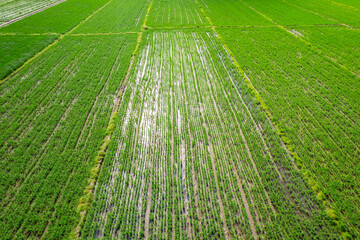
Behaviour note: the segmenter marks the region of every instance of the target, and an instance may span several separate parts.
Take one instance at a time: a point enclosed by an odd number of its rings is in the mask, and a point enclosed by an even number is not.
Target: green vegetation
[[[356,210],[359,199],[359,171],[358,167],[359,152],[357,151],[359,139],[358,93],[359,85],[358,78],[320,55],[315,53],[312,49],[281,29],[272,29],[230,30],[220,29],[220,33],[224,38],[253,84],[265,101],[279,126],[292,143],[295,151],[301,158],[307,169],[311,170],[319,186],[331,201],[343,214],[344,219],[355,233],[359,228],[360,217]],[[346,79],[346,81],[339,81],[339,79]]]
[[[86,239],[96,237],[136,238],[145,236],[151,238],[196,238],[200,235],[204,240],[213,237],[218,239],[239,236],[248,239],[262,234],[265,238],[307,238],[314,236],[321,238],[338,238],[320,210],[313,195],[294,168],[287,152],[281,145],[280,139],[263,111],[242,81],[224,50],[212,32],[147,32],[146,42],[140,50],[133,72],[130,77],[120,110],[115,130],[99,177],[95,200],[85,224],[82,237]],[[322,229],[322,225],[328,225],[329,229]]]
[[[154,1],[147,23],[148,26],[153,27],[161,27],[159,28],[168,27],[178,27],[191,26],[196,27],[200,26],[207,25],[207,22],[204,16],[201,12],[199,8],[197,8],[196,3],[192,0],[181,0],[177,1],[171,0],[154,0]]]
[[[117,0],[112,0],[107,6],[100,11],[93,17],[75,31],[73,33],[114,33],[128,31],[139,31],[144,19],[149,2],[146,0],[127,1]]]
[[[2,106],[1,111],[1,156],[7,161],[1,161],[1,184],[0,193],[2,205],[0,231],[5,239],[12,238],[26,238],[26,236],[43,237],[51,239],[62,239],[72,230],[77,218],[76,206],[85,186],[97,151],[106,133],[104,127],[108,124],[116,92],[120,85],[118,79],[124,78],[129,62],[129,58],[135,46],[136,35],[122,36],[82,37],[76,36],[64,38],[61,43],[50,49],[13,77],[1,85]]]
[[[332,2],[336,4],[337,3],[343,4],[348,6],[347,7],[359,9],[357,10],[360,10],[360,3],[358,1],[346,0],[337,0],[336,2]]]
[[[0,10],[1,14],[0,17],[0,21],[2,21],[6,22],[11,20],[22,16],[40,9],[51,5],[59,1],[60,0],[24,0],[12,1],[4,0],[0,2]]]
[[[239,1],[225,0],[220,3],[219,1],[215,0],[206,0],[208,1],[199,0],[200,7],[202,7],[206,14],[212,21],[215,26],[266,26],[273,25],[272,23],[261,17],[253,11],[249,10],[249,9],[243,2]]]
[[[20,21],[11,24],[2,28],[0,28],[0,32],[4,32],[6,33],[10,32],[15,33],[64,33],[75,27],[78,23],[100,7],[109,1],[107,0],[68,0],[60,4],[28,17]]]
[[[59,37],[56,35],[29,36],[27,35],[19,36],[11,35],[0,35],[0,47],[1,51],[0,66],[0,79],[4,78],[16,69],[22,65],[25,61],[33,56],[55,40]]]
[[[283,0],[292,4],[292,6],[299,9],[300,8],[318,15],[324,18],[330,18],[337,23],[349,24],[349,26],[360,27],[360,21],[359,17],[360,13],[360,5],[359,1],[347,0],[338,0],[334,1],[330,0],[319,0],[315,1],[309,0],[295,0],[291,1],[287,0]]]
[[[336,23],[332,20],[319,16],[312,12],[307,11],[303,9],[294,7],[291,3],[290,5],[286,0],[273,0],[269,1],[265,0],[259,0],[255,1],[247,0],[239,0],[242,2],[246,3],[249,7],[253,8],[272,19],[279,23],[283,25],[291,25],[322,24],[332,24]]]
[[[337,27],[295,27],[292,29],[299,33],[301,37],[309,41],[312,45],[317,47],[324,53],[334,59],[341,64],[347,67],[360,76],[360,52],[359,48],[360,36],[359,31],[354,29],[343,26],[339,26]]]
[[[360,169],[359,165],[360,121],[360,62],[359,41],[360,11],[357,3],[349,0],[240,0],[236,1],[194,0],[69,0],[0,29],[0,134],[0,234],[2,239],[249,239],[360,239]],[[3,0],[0,4],[0,11],[5,12],[0,21],[21,15],[24,7],[29,11],[40,7],[39,0]],[[52,0],[40,2],[45,6]]]

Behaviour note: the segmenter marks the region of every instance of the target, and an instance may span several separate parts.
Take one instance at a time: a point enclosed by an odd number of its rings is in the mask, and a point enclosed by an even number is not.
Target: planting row
[[[345,66],[360,76],[360,50],[359,46],[360,38],[360,32],[354,29],[342,26],[336,27],[301,27],[293,28],[293,31],[301,37],[305,39],[318,48],[325,54],[341,64]]]
[[[288,4],[296,8],[301,9],[308,12],[313,13],[323,18],[330,19],[335,22],[340,23],[347,24],[354,27],[360,27],[360,5],[359,1],[345,0],[335,0],[337,1],[321,0],[316,1],[308,0],[293,0],[295,1],[284,0]]]
[[[44,0],[46,1],[40,0],[16,0],[12,1],[7,1],[3,2],[3,0],[0,4],[0,21],[2,21],[6,22],[11,20],[22,16],[50,5],[57,2],[59,0]]]
[[[286,25],[320,24],[332,24],[335,22],[316,15],[316,14],[294,7],[281,0],[274,0],[270,1],[262,0],[256,1],[242,0],[234,2],[235,1],[223,1],[221,2],[213,0],[199,0],[200,5],[216,26],[262,26],[275,25],[269,21],[255,11],[256,10],[276,21],[281,24]]]
[[[2,56],[0,60],[0,80],[3,79],[31,58],[57,39],[61,33],[67,32],[79,24],[84,19],[90,15],[94,11],[107,2],[105,1],[94,1],[72,0],[67,1],[44,11],[2,28],[0,28],[0,46],[2,50]],[[40,33],[46,33],[43,35]]]
[[[1,85],[1,111],[0,126],[1,136],[0,143],[1,150],[0,199],[2,211],[0,213],[0,231],[3,239],[47,238],[52,239],[63,239],[72,229],[78,218],[76,208],[79,199],[87,183],[96,153],[104,137],[116,94],[127,70],[131,54],[136,44],[136,34],[120,37],[116,36],[96,37],[66,37],[58,44],[39,57],[17,74]]]
[[[255,1],[247,0],[240,0],[243,2],[252,10],[257,11],[273,20],[282,25],[295,25],[318,24],[334,24],[335,21],[320,16],[312,12],[307,11],[301,8],[294,7],[293,5],[284,0],[274,0],[270,1],[262,0]]]
[[[65,33],[77,26],[72,33],[78,34],[115,32],[130,31],[138,31],[143,23],[146,9],[148,5],[147,1],[133,2],[133,6],[127,2],[116,0],[113,1],[94,15],[87,19],[88,15],[95,11],[101,6],[101,2],[92,3],[88,1],[84,3],[79,0],[70,0],[65,3],[23,20],[1,29],[0,38],[0,45],[3,52],[0,62],[1,69],[0,72],[0,79],[3,79],[29,59],[35,55],[59,37],[60,33]],[[86,21],[79,25],[80,21],[86,19]],[[120,10],[127,14],[119,14]],[[14,33],[25,33],[16,35]],[[104,0],[102,4],[107,3]]]
[[[147,25],[151,27],[172,27],[193,26],[197,26],[208,25],[205,17],[197,6],[194,0],[182,0],[178,1],[170,0],[154,0],[152,8],[149,15],[148,23]]]
[[[75,31],[73,33],[112,33],[128,31],[139,31],[143,23],[146,13],[148,7],[150,2],[149,0],[138,0],[134,1],[118,0],[112,0],[108,5],[101,10],[95,15]]]
[[[212,32],[162,31],[148,31],[146,35],[124,93],[115,130],[105,157],[96,188],[95,198],[82,231],[82,238],[129,238],[174,239],[190,238],[199,239],[264,238],[338,238],[337,234],[300,175],[268,119],[232,65],[230,59]]]
[[[0,32],[5,33],[64,33],[68,31],[80,23],[84,19],[96,10],[109,1],[107,0],[68,0],[62,3],[19,21],[11,24],[7,26],[0,28]]]
[[[0,47],[2,52],[0,60],[0,80],[4,78],[20,66],[28,59],[35,55],[36,53],[40,51],[45,47],[53,42],[58,36],[54,35],[48,36],[4,36],[0,35]]]
[[[319,54],[315,53],[312,49],[281,29],[273,28],[272,29],[218,30],[234,53],[238,61],[268,106],[276,121],[289,138],[307,168],[313,172],[322,190],[338,210],[355,235],[359,234],[360,215],[358,210],[360,206],[359,166],[358,162],[359,156],[360,129],[359,114],[359,79],[350,73]]]
[[[198,1],[200,8],[201,6],[207,16],[209,16],[215,26],[265,26],[272,25],[272,23],[263,18],[258,16],[259,15],[252,11],[241,1],[236,1],[226,0],[221,2],[214,0],[200,0]]]

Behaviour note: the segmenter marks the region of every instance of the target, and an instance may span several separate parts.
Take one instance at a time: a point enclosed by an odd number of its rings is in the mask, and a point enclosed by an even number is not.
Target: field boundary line
[[[230,26],[232,25],[217,26],[213,26],[208,25],[204,26],[176,26],[158,27],[154,27],[146,26],[146,30],[176,30],[197,29],[201,29],[214,28],[212,27],[219,28],[272,28],[279,27],[276,25],[238,25]],[[69,33],[65,35],[70,36],[85,36],[106,35],[113,35],[132,34],[136,34],[140,31],[130,31],[128,32],[111,32],[89,33]],[[61,33],[54,33],[50,32],[46,33],[17,33],[7,32],[1,33],[0,31],[0,36],[32,36],[55,35],[61,35]],[[284,25],[284,27],[338,27],[340,26],[349,27],[348,25],[341,23],[337,24],[318,24],[296,25]]]
[[[241,199],[246,212],[248,216],[249,223],[254,239],[258,239],[258,236],[255,224],[259,224],[259,220],[253,217],[251,211],[249,202],[241,182],[242,176],[238,169],[234,169],[234,174],[236,178],[238,187],[240,191]],[[215,87],[211,84],[208,76],[205,76],[206,82],[208,87],[209,95],[212,100],[212,104],[215,110],[216,114],[215,114],[220,123],[221,127],[221,132],[226,133],[229,142],[223,145],[230,152],[229,144],[235,140],[230,135],[227,128],[225,128],[226,123],[224,121],[225,117],[220,115],[220,112],[218,108],[218,101],[216,95]],[[253,159],[253,157],[249,147],[248,142],[244,135],[239,123],[235,116],[235,121],[237,124],[241,139],[247,154],[244,154],[248,156],[255,173],[254,175],[258,176],[260,183],[259,185],[263,186],[265,194],[271,209],[272,209],[274,214],[276,214],[276,212],[265,188],[260,177],[257,167]],[[204,65],[213,65],[216,72],[217,71],[214,65],[213,60],[210,55],[209,62],[201,62],[203,68],[205,69],[207,67]],[[227,95],[223,95],[232,113],[234,113],[231,105],[228,100]],[[230,165],[235,166],[236,164],[234,159],[230,157],[232,164]],[[198,53],[200,54],[199,47],[195,41],[196,48],[198,49]],[[219,78],[215,78],[220,86],[221,84]],[[203,44],[206,44],[203,38],[202,37]],[[237,200],[240,206],[242,204]],[[209,50],[207,49],[208,53],[210,54]],[[235,150],[238,155],[239,153]]]
[[[49,49],[55,45],[66,36],[68,35],[75,30],[93,16],[101,10],[111,2],[114,0],[111,0],[107,2],[107,3],[100,7],[83,20],[70,30],[64,34],[60,34],[59,38],[58,38],[52,43],[46,46],[46,47],[29,59],[19,67],[7,76],[4,79],[0,80],[0,85],[1,85],[10,78],[14,76],[18,73],[26,66],[32,62]]]
[[[320,202],[322,202],[323,206],[328,217],[339,227],[338,230],[344,239],[353,239],[347,229],[344,232],[343,228],[346,228],[335,211],[332,205],[323,192],[320,188],[320,185],[316,181],[311,171],[307,169],[303,162],[294,149],[295,149],[289,138],[285,134],[271,113],[268,107],[265,102],[244,71],[241,67],[237,60],[235,56],[228,46],[225,41],[221,36],[216,30],[214,26],[212,29],[226,50],[230,57],[233,63],[249,88],[262,108],[265,112],[268,118],[272,124],[284,145],[292,160],[295,164],[295,169],[300,171],[313,191],[316,196],[316,199]],[[288,30],[265,15],[259,12],[241,0],[244,4],[260,15],[269,20],[275,23],[282,29],[288,32]],[[211,25],[213,25],[211,19],[207,16],[205,12],[199,3],[198,0],[194,0],[205,15]]]
[[[90,124],[91,126],[91,123],[89,123],[89,117],[92,112],[93,112],[94,108],[97,104],[99,96],[99,94],[100,96],[108,84],[110,78],[114,69],[115,65],[118,61],[122,48],[121,46],[117,54],[108,76],[104,74],[102,74],[101,78],[97,85],[102,86],[99,90],[96,96],[95,100],[90,108],[85,120],[83,124],[82,123],[82,128],[76,142],[75,149],[77,149],[77,146],[79,142],[82,137],[83,131],[86,125]],[[44,237],[47,232],[47,230],[50,224],[50,218],[42,235]],[[68,176],[67,182],[69,181],[74,172],[75,168],[75,166],[72,170],[72,174]],[[63,188],[60,192],[59,196],[62,196],[64,192]],[[101,79],[106,79],[103,83],[104,84],[101,84],[102,82]],[[53,216],[55,213],[55,209],[52,213]],[[86,157],[89,158],[89,157],[90,156]],[[66,184],[65,187],[67,186]]]
[[[210,27],[221,28],[272,28],[279,27],[276,25],[246,25],[240,26],[217,26],[215,25]],[[340,23],[338,24],[307,24],[303,25],[299,24],[293,25],[283,25],[286,27],[331,27],[344,26],[344,25]]]
[[[271,152],[269,147],[265,140],[263,135],[262,135],[257,122],[255,120],[253,116],[240,93],[238,88],[236,88],[236,86],[229,72],[227,70],[227,73],[232,84],[235,90],[246,110],[246,111],[249,115],[255,127],[258,134],[261,139],[267,153],[279,177],[280,182],[289,198],[289,200],[295,204],[294,200],[291,196],[281,173],[280,172],[278,167],[274,160],[273,154]],[[226,92],[222,81],[218,82],[221,84],[224,95],[227,100],[234,117],[240,129],[240,126],[238,118],[235,113],[236,110],[237,112],[237,108],[236,105],[231,102],[228,97],[228,95]],[[273,211],[276,215],[276,211],[271,205]],[[225,69],[226,68],[225,64],[223,61],[222,63]],[[296,169],[296,166],[294,162],[292,162],[293,165]],[[295,205],[295,207],[299,213],[298,207]],[[234,106],[235,110],[235,111],[234,111],[232,106]]]
[[[356,11],[360,11],[360,9],[351,5],[346,4],[335,1],[328,1],[336,5],[344,6],[344,7],[356,10]]]
[[[35,14],[43,11],[47,9],[57,5],[61,3],[67,1],[65,0],[61,0],[59,1],[54,3],[39,9],[29,13],[21,16],[19,17],[6,22],[0,25],[0,28],[4,27],[18,21]]]
[[[311,44],[311,43],[300,36],[296,35],[287,29],[286,30],[286,25],[284,30],[285,30],[296,37],[301,41],[305,43],[311,47],[316,51],[327,58],[328,59],[337,64],[341,67],[345,69],[355,75],[355,76],[360,78],[360,74],[354,72],[348,67],[338,62],[337,59],[330,57],[318,48]],[[360,29],[347,24],[341,22],[335,19],[334,19],[324,16],[318,12],[312,11],[297,5],[289,2],[285,0],[280,0],[283,2],[289,5],[313,14],[325,19],[339,23],[342,26],[344,26],[357,31],[360,31]],[[284,27],[270,18],[248,5],[251,9],[264,17],[270,21],[278,25],[279,28]]]
[[[269,197],[268,192],[265,188],[256,165],[253,159],[253,153],[251,153],[249,146],[248,141],[243,133],[244,132],[235,113],[234,107],[237,112],[237,107],[233,104],[228,97],[228,93],[226,93],[223,83],[218,72],[215,68],[215,64],[212,58],[208,64],[213,66],[218,77],[218,83],[221,89],[226,100],[227,104],[230,108],[232,114],[244,143],[245,148],[247,152],[256,174],[258,177],[262,187],[263,187],[269,205],[275,215],[277,213]],[[231,82],[241,101],[248,113],[254,124],[258,134],[262,140],[265,148],[269,155],[272,161],[273,161],[272,155],[268,148],[266,143],[262,136],[257,124],[247,106],[242,98],[242,97],[228,72],[224,62],[222,61],[223,66],[226,70]],[[211,85],[208,78],[206,78],[209,86],[209,91],[214,103],[215,108],[223,130],[221,131],[225,132],[228,131],[224,126],[224,122],[220,114],[217,105],[216,96],[213,92],[212,88],[210,88]],[[273,162],[275,168],[279,175],[280,180],[282,180],[282,177],[278,170],[277,166]],[[234,174],[238,175],[236,169]],[[226,147],[230,150],[229,146]],[[203,40],[204,44],[205,44],[204,38]],[[208,51],[209,55],[211,53]],[[211,46],[215,46],[214,44]],[[230,140],[233,141],[235,140]]]
[[[116,121],[118,113],[122,100],[123,94],[126,88],[126,84],[131,72],[135,57],[141,44],[143,32],[146,30],[146,25],[147,19],[153,3],[153,0],[149,4],[140,32],[138,32],[138,36],[136,45],[131,57],[128,69],[117,95],[118,99],[113,108],[108,125],[106,131],[106,135],[103,140],[103,143],[97,153],[95,160],[95,166],[91,168],[90,172],[90,176],[88,180],[88,184],[85,188],[82,196],[79,200],[77,207],[80,216],[77,224],[69,236],[70,239],[79,239],[81,235],[81,231],[88,211],[94,198],[94,194],[95,188],[97,181],[105,155],[111,140],[111,137],[115,129]],[[109,3],[113,0],[111,0],[107,3]]]
[[[52,32],[46,33],[14,33],[8,32],[10,33],[0,33],[0,36],[37,36],[52,35],[61,35],[61,33],[50,33]]]
[[[292,36],[304,43],[308,46],[314,51],[320,55],[321,55],[327,59],[334,64],[347,71],[353,75],[359,78],[360,78],[360,75],[356,73],[349,68],[347,66],[340,63],[335,59],[329,56],[318,48],[305,39],[295,34],[288,29],[284,26],[278,23],[269,17],[262,13],[257,10],[251,6],[246,3],[242,1],[242,2],[252,10],[263,17],[269,21],[270,21],[277,25],[277,27],[285,31],[291,35]],[[346,26],[348,25],[345,25],[341,24],[341,25]]]
[[[140,32],[116,32],[114,33],[70,33],[66,36],[101,36],[116,35],[120,35],[133,34],[137,34]]]
[[[325,16],[320,13],[313,11],[310,10],[306,8],[299,6],[296,4],[290,3],[286,0],[280,0],[283,2],[287,4],[295,7],[305,11],[313,14],[325,19],[332,21],[337,22],[344,26],[348,27],[352,29],[360,31],[360,29],[356,27],[343,23],[338,20],[328,17]],[[341,6],[345,6],[349,7],[349,6],[345,4],[341,4],[333,1],[330,2],[337,4]],[[358,9],[354,8],[355,9],[358,11],[359,11]]]
[[[9,79],[14,76],[19,72],[26,66],[32,62],[49,49],[55,45],[62,39],[63,39],[64,35],[60,35],[55,41],[48,45],[39,52],[37,53],[29,59],[19,67],[7,76],[4,79],[0,80],[0,85],[1,85]]]
[[[64,35],[66,35],[70,34],[74,31],[84,23],[100,11],[112,2],[114,0],[109,0],[108,2],[103,5],[84,19],[78,24],[73,28]]]
[[[158,26],[154,27],[148,26],[147,29],[150,30],[164,30],[181,29],[195,29],[200,28],[198,29],[203,28],[210,28],[213,26],[202,26],[198,25],[200,26],[163,26],[165,27]]]

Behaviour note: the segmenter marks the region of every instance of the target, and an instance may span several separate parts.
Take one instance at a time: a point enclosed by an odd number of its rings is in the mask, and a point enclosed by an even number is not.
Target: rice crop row
[[[231,65],[230,59],[222,48],[214,33],[202,32],[155,31],[147,34],[136,61],[136,67],[129,79],[120,109],[115,131],[105,157],[101,173],[96,187],[95,198],[82,232],[82,238],[140,238],[159,239],[182,238],[219,239],[242,238],[294,238],[315,236],[337,238],[324,212],[316,202],[313,194],[294,167],[288,154],[268,119]]]

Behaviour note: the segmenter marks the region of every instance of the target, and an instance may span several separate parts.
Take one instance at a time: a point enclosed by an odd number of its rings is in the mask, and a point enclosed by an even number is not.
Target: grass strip
[[[111,0],[105,4],[101,7],[99,8],[91,14],[86,18],[81,21],[80,23],[70,30],[64,34],[61,34],[54,42],[47,46],[42,50],[29,59],[23,64],[18,68],[15,70],[10,74],[0,81],[0,85],[2,84],[10,78],[14,76],[26,66],[32,62],[49,49],[55,45],[66,36],[70,34],[89,19],[97,13],[102,9],[108,5],[109,3],[113,1],[114,0]]]

